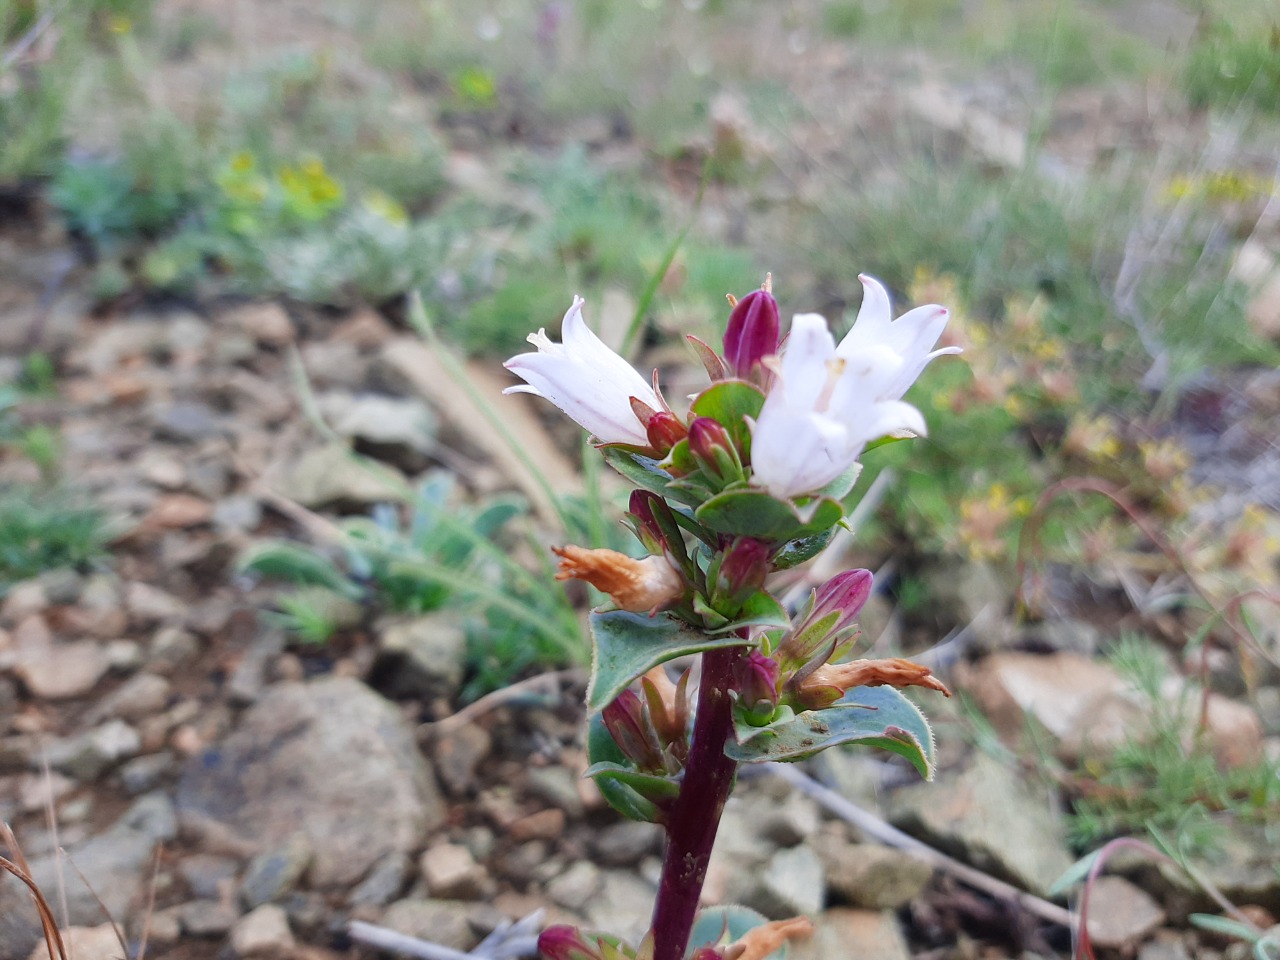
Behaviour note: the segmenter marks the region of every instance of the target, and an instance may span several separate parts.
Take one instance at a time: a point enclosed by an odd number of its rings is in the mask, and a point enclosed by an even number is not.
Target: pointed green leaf
[[[791,620],[785,608],[780,602],[765,590],[760,590],[750,596],[737,613],[730,621],[714,628],[714,633],[721,633],[747,626],[782,627],[790,627]]]
[[[691,415],[699,417],[708,417],[720,423],[728,432],[735,446],[740,452],[744,462],[749,462],[751,433],[745,418],[757,419],[764,402],[764,395],[758,387],[743,380],[722,380],[712,385],[697,396],[691,404]]]
[[[760,728],[747,727],[737,731],[739,739],[726,745],[726,755],[745,763],[800,760],[836,744],[853,743],[884,749],[907,758],[926,779],[931,779],[935,762],[934,742],[930,726],[919,710],[896,689],[883,686],[853,688],[829,708],[800,712],[791,722]]]
[[[718,533],[749,536],[764,540],[789,541],[826,532],[843,519],[843,506],[837,501],[824,497],[799,509],[792,504],[775,498],[764,491],[747,487],[740,487],[725,491],[711,498],[695,510],[695,517],[700,523]]]
[[[597,785],[607,802],[618,812],[627,818],[643,822],[660,822],[663,814],[653,802],[643,797],[631,787],[615,778],[597,779]],[[626,758],[609,733],[601,714],[597,713],[588,720],[588,756],[593,768],[603,765],[626,767]]]
[[[653,667],[682,656],[717,649],[750,645],[750,641],[740,637],[715,637],[709,636],[668,615],[660,614],[654,617],[622,611],[591,614],[590,627],[595,641],[592,670],[587,695],[588,710],[595,711],[603,709],[629,685]]]
[[[839,476],[818,491],[819,495],[842,501],[852,490],[863,469],[861,462],[856,461]]]
[[[772,561],[774,568],[778,570],[791,568],[807,561],[823,551],[834,537],[837,528],[834,526],[820,533],[796,539],[785,544],[774,556]]]
[[[629,787],[648,800],[665,799],[675,800],[679,793],[679,783],[669,777],[645,773],[621,763],[602,761],[591,765],[584,773],[583,777],[595,779],[598,785],[610,781],[615,781]]]
[[[324,587],[348,598],[357,598],[362,591],[330,561],[308,549],[288,543],[276,542],[264,544],[250,550],[240,561],[240,570],[256,573],[264,577],[280,579],[299,585]]]
[[[664,497],[668,497],[694,506],[702,500],[693,498],[689,492],[671,487],[673,477],[660,466],[658,461],[618,445],[606,445],[599,449],[607,463],[632,484]]]

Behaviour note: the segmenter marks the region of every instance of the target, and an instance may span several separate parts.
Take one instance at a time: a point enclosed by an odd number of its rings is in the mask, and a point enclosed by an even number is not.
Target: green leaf
[[[738,905],[706,907],[698,913],[689,940],[688,956],[692,955],[702,948],[722,946],[740,939],[753,929],[764,925],[769,922],[767,918],[752,909]],[[784,945],[767,956],[766,960],[785,960],[788,946]]]
[[[750,645],[750,641],[740,637],[711,637],[668,615],[660,614],[654,617],[623,611],[591,614],[590,627],[595,641],[592,671],[587,694],[587,704],[590,711],[601,710],[616,698],[624,689],[650,669],[678,657],[718,649]]]
[[[850,493],[857,481],[863,469],[861,462],[856,461],[839,476],[818,491],[819,495],[842,501]]]
[[[690,491],[671,486],[674,478],[669,473],[660,467],[658,461],[616,445],[607,445],[600,448],[601,453],[608,464],[632,484],[661,496],[694,506],[702,501]]]
[[[1064,894],[1072,887],[1086,880],[1096,861],[1100,851],[1095,850],[1087,854],[1072,865],[1053,883],[1047,892],[1049,896],[1055,898]]]
[[[831,707],[800,712],[792,721],[761,728],[736,726],[737,740],[726,745],[726,754],[739,762],[750,763],[804,759],[836,744],[853,743],[887,750],[907,758],[926,779],[932,779],[935,757],[932,732],[927,721],[917,708],[896,689],[882,686],[852,688]]]
[[[1200,913],[1195,913],[1188,917],[1189,922],[1197,928],[1230,937],[1234,937],[1252,943],[1259,939],[1258,932],[1242,922],[1220,916]]]
[[[697,396],[692,403],[690,410],[693,416],[708,417],[720,423],[726,430],[745,463],[750,461],[751,432],[745,418],[757,419],[764,402],[764,394],[754,385],[742,380],[722,380],[712,385]]]
[[[616,778],[598,778],[597,783],[602,795],[611,806],[625,817],[642,822],[658,822],[662,817],[661,811],[653,802],[644,798],[630,786]],[[601,714],[597,713],[588,720],[588,758],[591,762],[591,770],[598,766],[607,765],[626,768],[627,759],[610,735]]]
[[[836,526],[820,533],[790,541],[775,554],[772,561],[774,568],[778,570],[790,568],[806,562],[823,551],[830,543],[836,532]]]
[[[600,784],[609,781],[616,781],[634,790],[643,797],[650,800],[663,799],[673,800],[678,796],[680,788],[679,783],[669,777],[641,772],[626,764],[609,761],[594,762],[582,775],[587,778],[593,778]]]
[[[324,587],[345,597],[356,598],[361,595],[361,590],[330,561],[305,548],[287,543],[266,543],[250,550],[240,561],[241,571],[256,573],[264,577],[279,579],[299,585]]]
[[[769,627],[790,627],[791,620],[784,606],[775,598],[765,590],[760,590],[750,596],[730,621],[714,628],[714,633],[722,633],[750,625]]]
[[[764,540],[790,541],[827,532],[843,518],[843,507],[838,501],[823,497],[799,509],[791,503],[777,499],[762,490],[740,487],[727,490],[711,498],[695,510],[695,517],[700,523],[718,533],[749,536]]]

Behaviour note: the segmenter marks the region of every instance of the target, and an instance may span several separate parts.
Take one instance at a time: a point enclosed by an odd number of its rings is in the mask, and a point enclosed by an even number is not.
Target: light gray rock
[[[178,866],[178,872],[193,896],[202,899],[219,899],[225,892],[225,888],[234,883],[239,869],[238,862],[230,857],[199,853],[183,857]]]
[[[345,446],[337,443],[309,450],[301,456],[284,482],[282,492],[305,506],[314,508],[333,505],[355,505],[366,506],[382,502],[397,501],[403,496],[404,479],[390,468],[357,461]]]
[[[54,643],[42,649],[18,649],[15,654],[14,671],[34,697],[47,700],[64,700],[78,698],[90,692],[107,672],[111,664],[103,647],[92,641],[85,640],[68,643]]]
[[[377,862],[357,887],[352,891],[350,902],[353,907],[368,906],[383,906],[395,899],[403,888],[412,867],[411,859],[405,854],[400,852],[393,852],[385,856]]]
[[[180,442],[195,443],[217,436],[221,431],[220,417],[205,403],[185,401],[163,406],[153,412],[153,424],[156,436],[160,439]]]
[[[381,920],[381,925],[400,933],[463,951],[471,949],[476,944],[477,939],[467,919],[467,911],[473,905],[457,901],[412,898],[399,901],[388,907]]]
[[[91,782],[114,765],[136,755],[141,747],[141,738],[137,730],[118,718],[76,735],[53,742],[47,750],[48,762],[55,769],[83,782]]]
[[[825,871],[819,856],[808,846],[802,845],[781,850],[774,854],[763,868],[753,875],[751,887],[743,898],[743,902],[771,919],[782,919],[799,915],[812,915],[821,911],[825,903],[826,891]]]
[[[176,822],[171,802],[161,794],[152,794],[139,799],[105,832],[71,848],[68,854],[75,868],[59,862],[50,854],[32,861],[32,876],[44,890],[57,890],[59,874],[65,883],[70,920],[73,925],[92,925],[103,918],[98,898],[112,917],[122,922],[134,915],[131,910],[142,907],[156,843],[171,841],[176,835]]]
[[[629,871],[623,870],[601,870],[601,880],[597,896],[586,905],[586,915],[592,927],[609,931],[634,943],[642,936],[649,924],[656,890],[655,886]]]
[[[218,939],[226,935],[232,928],[239,916],[238,910],[230,903],[219,900],[202,900],[190,901],[179,908],[178,915],[182,930],[188,937],[200,939]]]
[[[553,902],[570,910],[581,911],[592,898],[598,894],[600,885],[600,870],[588,861],[578,861],[550,882],[547,887],[547,895]]]
[[[426,850],[420,859],[420,870],[431,897],[447,899],[470,900],[482,898],[492,891],[493,886],[485,870],[472,856],[467,847],[450,843],[437,843]]]
[[[602,828],[593,834],[591,842],[595,858],[604,866],[632,866],[657,849],[662,837],[662,828],[655,824],[644,822],[623,820]]]
[[[132,796],[144,793],[154,788],[175,766],[174,756],[166,750],[158,753],[139,756],[125,762],[119,767],[117,774],[124,789]]]
[[[791,960],[833,960],[844,957],[855,957],[859,960],[910,960],[911,954],[893,912],[869,911],[836,907],[817,919],[814,935],[806,940],[795,941],[790,948]]]
[[[362,447],[373,455],[409,470],[421,469],[437,444],[438,419],[432,410],[419,399],[372,394],[349,395],[332,394],[321,399],[321,404],[338,434],[360,442]]]
[[[240,958],[281,957],[291,951],[295,943],[286,912],[280,907],[273,904],[263,904],[238,920],[231,932],[231,946]]]
[[[436,736],[431,754],[442,783],[452,796],[462,796],[477,788],[476,771],[480,763],[488,757],[492,748],[492,738],[488,731],[474,724],[468,724]]]
[[[1165,914],[1153,898],[1143,890],[1121,877],[1107,875],[1096,879],[1089,898],[1088,930],[1095,946],[1108,949],[1130,949],[1143,940],[1164,922]]]
[[[162,711],[167,705],[171,688],[169,681],[163,677],[149,673],[142,673],[133,677],[99,702],[89,714],[89,722],[96,723],[111,719],[119,719],[135,722]]]
[[[271,688],[241,719],[240,727],[226,739],[190,761],[178,790],[179,814],[220,823],[264,849],[281,848],[294,834],[323,839],[315,848],[309,874],[311,885],[323,888],[353,885],[389,852],[410,853],[421,844],[428,830],[443,824],[446,812],[427,763],[417,748],[412,729],[394,706],[352,678],[328,678],[307,684],[281,683]]]
[[[579,790],[580,779],[572,770],[557,764],[540,767],[530,767],[525,774],[525,787],[528,793],[564,811],[569,818],[577,818],[582,816],[584,811],[582,799]]]
[[[245,872],[240,893],[242,901],[250,909],[277,900],[297,887],[313,857],[313,849],[310,840],[304,836],[296,834],[290,836],[281,847],[260,853],[251,860]]]
[[[920,859],[902,851],[874,844],[849,844],[828,839],[817,850],[825,866],[829,891],[831,896],[854,906],[870,909],[898,909],[919,895],[932,876],[932,867]]]
[[[1042,897],[1073,862],[1066,844],[1062,818],[1055,813],[1049,794],[1037,790],[992,758],[980,752],[969,766],[957,773],[943,773],[937,783],[912,785],[891,796],[891,820],[898,826],[982,869],[1000,876]]]
[[[371,675],[372,684],[392,696],[416,696],[431,699],[442,698],[450,701],[456,696],[464,674],[467,641],[465,628],[449,614],[428,614],[421,616],[383,620],[377,627],[379,654]]]

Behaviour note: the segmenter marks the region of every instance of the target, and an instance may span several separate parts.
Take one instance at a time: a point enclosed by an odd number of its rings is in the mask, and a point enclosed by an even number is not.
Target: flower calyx
[[[567,545],[563,547],[552,547],[552,552],[561,558],[556,580],[578,579],[589,583],[608,595],[618,609],[634,612],[647,612],[651,615],[677,602],[685,595],[686,587],[683,577],[665,556],[653,556],[637,559],[609,549],[593,549]]]
[[[777,303],[771,292],[771,276],[767,276],[765,283],[761,288],[734,302],[724,338],[724,361],[731,375],[766,387],[773,374],[764,366],[765,358],[778,354],[780,330],[780,317]]]

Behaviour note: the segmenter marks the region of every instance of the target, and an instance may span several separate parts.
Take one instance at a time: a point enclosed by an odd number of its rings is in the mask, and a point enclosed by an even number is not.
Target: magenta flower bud
[[[739,660],[735,670],[735,675],[740,701],[747,711],[749,720],[768,723],[777,707],[779,696],[778,683],[780,674],[779,663],[756,649],[752,649],[746,659]]]
[[[741,459],[726,430],[718,421],[708,417],[698,417],[690,424],[688,439],[690,451],[709,480],[724,484],[743,479],[743,471]]]
[[[602,711],[602,718],[606,728],[622,753],[640,769],[647,772],[660,772],[665,770],[662,748],[644,702],[634,691],[626,689]]]
[[[663,410],[653,414],[645,425],[650,447],[661,457],[665,457],[678,442],[687,436],[688,430],[680,419],[668,411]]]
[[[870,571],[859,569],[838,574],[815,590],[806,608],[796,620],[775,652],[784,669],[791,670],[812,660],[814,656],[825,651],[824,663],[835,647],[856,625],[857,617],[870,595],[873,578]]]
[[[568,925],[554,925],[546,928],[538,937],[537,946],[540,956],[546,960],[601,960],[602,955],[599,942],[590,945],[578,929]]]
[[[770,568],[770,548],[761,541],[746,537],[739,537],[723,552],[708,572],[711,579],[712,602],[717,611],[731,618],[751,595],[762,588]]]
[[[777,302],[766,289],[755,290],[739,301],[733,308],[724,337],[724,357],[730,370],[736,377],[749,378],[765,357],[779,353],[780,320]]]
[[[630,524],[637,537],[651,554],[661,553],[663,549],[663,533],[655,517],[655,508],[659,505],[665,506],[657,495],[649,491],[637,489],[632,492],[629,501],[628,512],[631,518]]]

